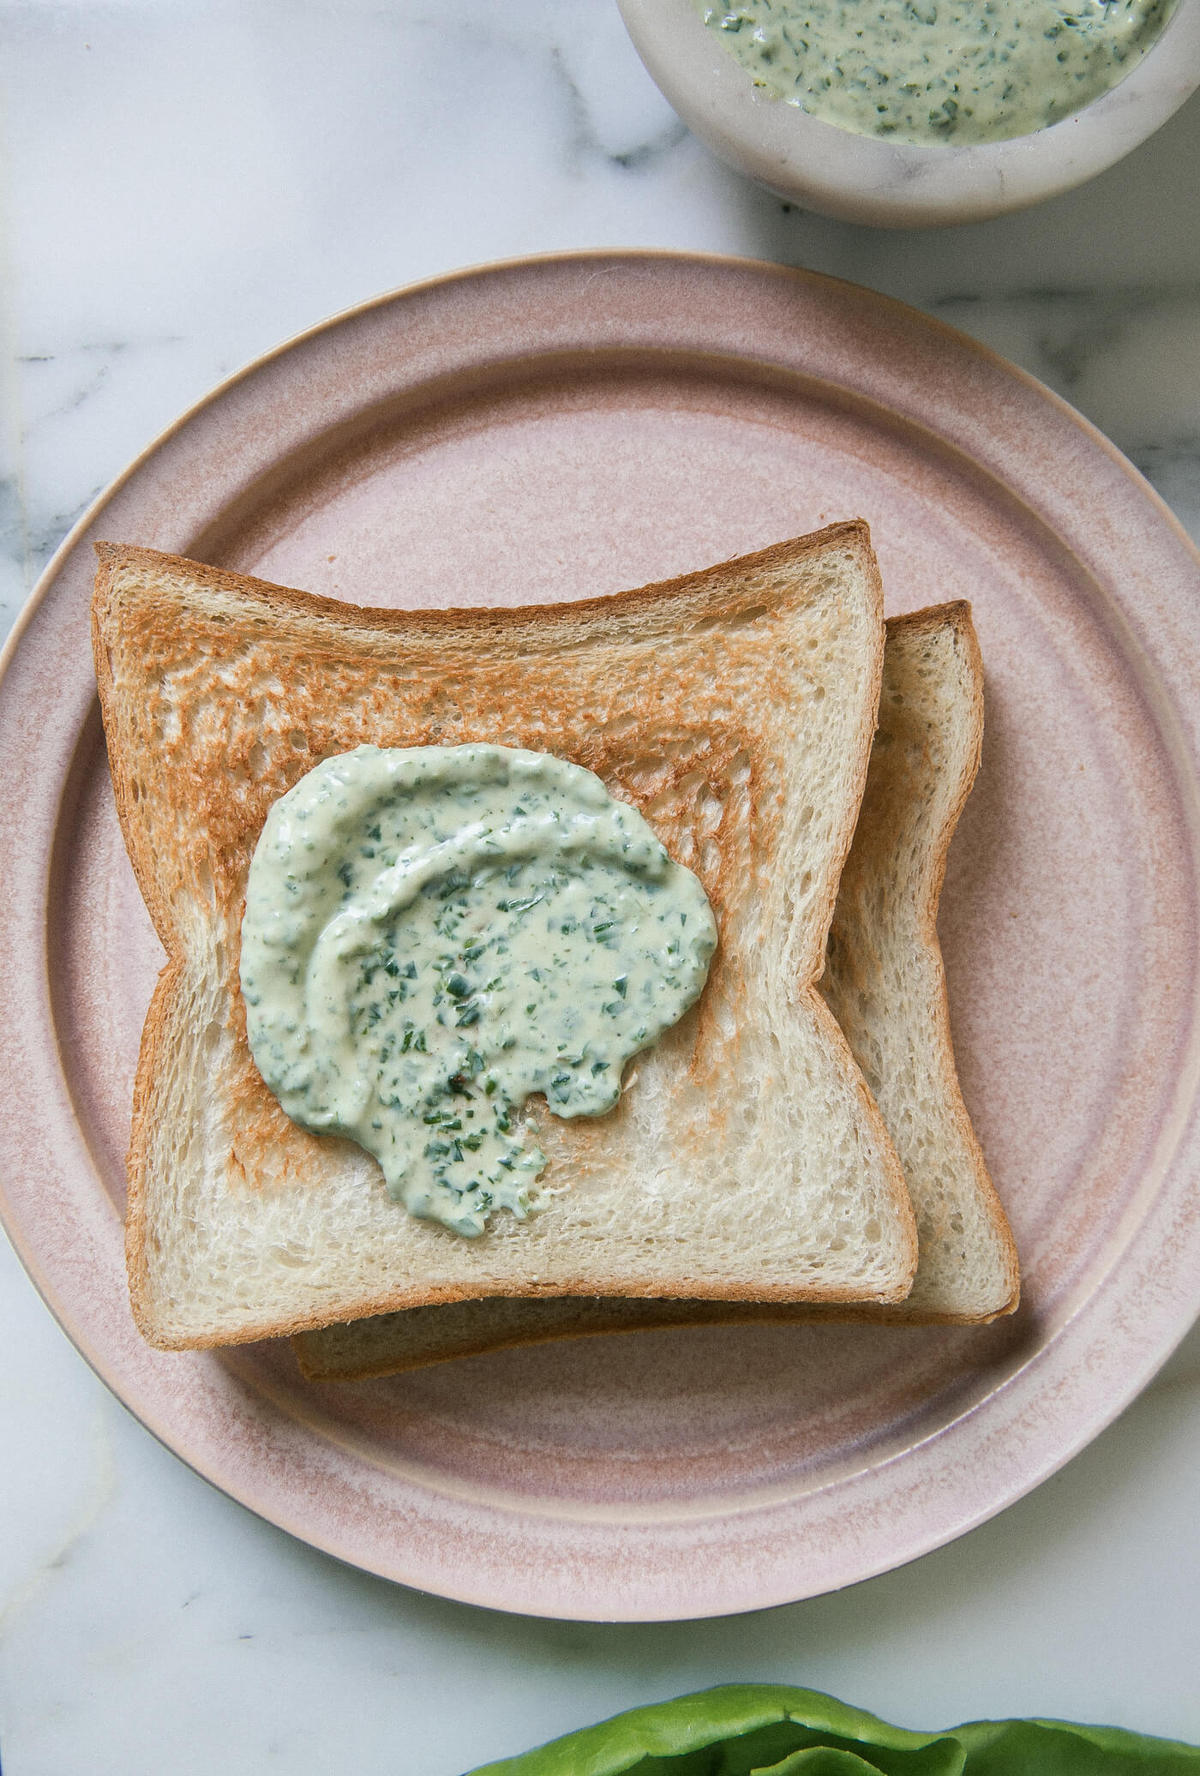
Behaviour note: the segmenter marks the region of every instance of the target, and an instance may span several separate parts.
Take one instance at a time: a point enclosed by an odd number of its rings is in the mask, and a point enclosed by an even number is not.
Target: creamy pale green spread
[[[242,931],[241,978],[250,1047],[259,1071],[290,1117],[311,1130],[349,1136],[377,1158],[391,1194],[412,1212],[471,1236],[481,1233],[493,1209],[524,1217],[545,1157],[529,1137],[523,1107],[538,1092],[558,1117],[599,1116],[617,1103],[624,1064],[679,1019],[700,994],[717,938],[712,911],[698,878],[671,859],[638,811],[612,798],[595,775],[556,757],[493,745],[383,750],[368,745],[321,762],[273,805],[251,863]]]
[[[988,142],[1030,133],[1069,116],[1116,84],[1141,58],[1168,18],[1175,0],[974,0],[747,0],[727,8],[693,0],[708,25],[766,91],[846,130],[915,144]]]

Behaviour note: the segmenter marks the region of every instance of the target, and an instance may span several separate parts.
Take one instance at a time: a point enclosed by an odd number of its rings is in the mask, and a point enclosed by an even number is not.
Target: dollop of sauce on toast
[[[364,746],[321,762],[273,805],[251,862],[242,930],[241,977],[251,1051],[264,1080],[291,1118],[310,1130],[347,1136],[376,1156],[391,1194],[411,1212],[469,1236],[479,1235],[496,1209],[525,1217],[545,1157],[531,1139],[524,1106],[536,1092],[558,1117],[599,1116],[617,1104],[624,1064],[680,1019],[702,990],[718,935],[700,880],[671,859],[638,810],[612,798],[596,775],[557,757],[496,745],[398,749]]]

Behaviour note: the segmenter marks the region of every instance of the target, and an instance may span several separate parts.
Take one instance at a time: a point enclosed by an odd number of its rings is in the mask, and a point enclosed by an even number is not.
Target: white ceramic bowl
[[[1151,135],[1200,84],[1200,0],[1180,0],[1159,39],[1126,78],[1071,117],[1029,135],[981,145],[907,145],[860,135],[829,124],[763,91],[705,23],[691,0],[617,0],[627,28],[651,76],[694,133],[725,160],[780,195],[829,216],[883,226],[942,225],[984,219],[1027,206],[1078,185],[1113,164]]]

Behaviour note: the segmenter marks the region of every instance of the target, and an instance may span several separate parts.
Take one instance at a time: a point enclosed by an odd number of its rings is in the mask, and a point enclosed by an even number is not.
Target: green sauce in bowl
[[[994,142],[1029,134],[1069,117],[1118,83],[1141,59],[1169,18],[1175,0],[1078,0],[1072,5],[1050,0],[744,0],[730,8],[694,0],[703,20],[761,87],[774,96],[847,131],[913,144]]]

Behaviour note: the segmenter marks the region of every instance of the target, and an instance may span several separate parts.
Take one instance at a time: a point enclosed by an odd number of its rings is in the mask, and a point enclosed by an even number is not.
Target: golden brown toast
[[[116,800],[130,857],[168,958],[148,1014],[137,1076],[129,1164],[128,1251],[134,1314],[151,1343],[175,1349],[273,1336],[411,1306],[492,1296],[595,1295],[832,1301],[903,1299],[913,1279],[916,1234],[902,1175],[880,1115],[815,984],[866,774],[883,657],[882,590],[865,525],[854,522],[664,584],[564,607],[430,612],[363,610],[141,549],[102,545],[93,611],[96,664]],[[553,753],[586,767],[642,812],[672,855],[699,875],[716,914],[721,941],[699,1004],[629,1068],[620,1105],[606,1116],[563,1122],[534,1100],[527,1111],[547,1160],[544,1206],[523,1223],[500,1215],[477,1241],[409,1215],[388,1196],[375,1162],[350,1142],[300,1130],[267,1092],[248,1051],[238,977],[240,925],[248,863],[270,805],[318,760],[365,742],[400,747],[482,740]]]

